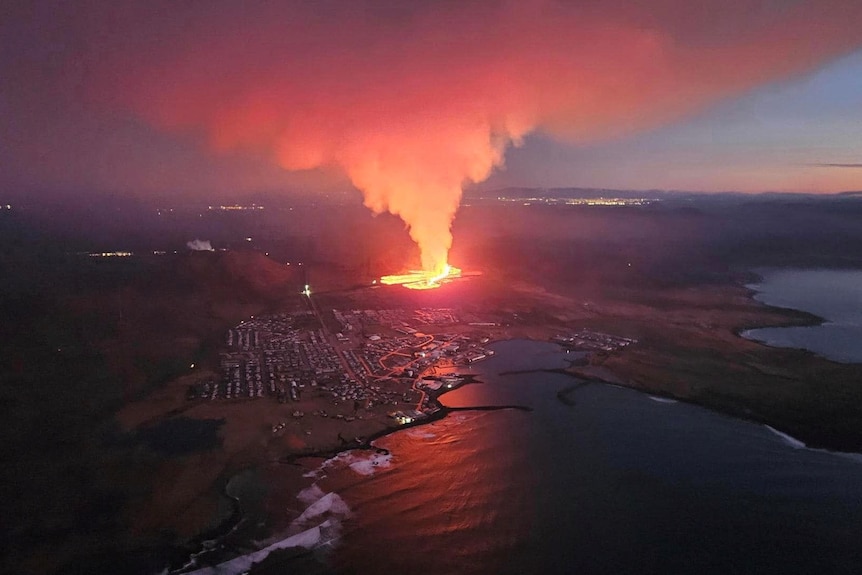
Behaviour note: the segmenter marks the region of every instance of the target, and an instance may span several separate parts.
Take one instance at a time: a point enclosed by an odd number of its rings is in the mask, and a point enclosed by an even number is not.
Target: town
[[[488,347],[491,337],[486,330],[499,324],[473,317],[463,317],[456,310],[445,308],[358,310],[332,310],[323,316],[311,305],[306,311],[249,317],[227,331],[220,357],[221,378],[199,380],[188,388],[188,399],[232,401],[266,399],[292,405],[290,414],[295,418],[304,418],[308,409],[311,416],[351,421],[371,416],[372,412],[386,414],[400,424],[412,423],[435,413],[441,408],[433,398],[468,381],[465,372],[471,365],[494,355],[494,350]],[[616,351],[637,341],[631,339],[585,330],[554,336],[551,340],[568,349],[596,353]],[[286,424],[282,421],[272,426],[273,433],[279,432]]]
[[[189,387],[188,399],[245,400],[267,398],[283,403],[302,404],[304,399],[327,397],[334,406],[349,406],[348,414],[338,413],[334,417],[349,420],[378,406],[402,407],[387,413],[400,423],[408,423],[426,417],[440,408],[430,402],[428,391],[438,391],[444,384],[448,390],[465,380],[454,371],[460,366],[466,366],[491,356],[495,352],[483,346],[491,340],[487,335],[475,336],[458,332],[459,319],[452,309],[422,309],[418,310],[332,310],[332,322],[320,322],[313,310],[252,317],[229,329],[225,335],[225,349],[220,354],[221,379],[202,380]],[[326,409],[316,409],[311,415],[330,417]],[[333,333],[323,323],[329,323],[341,330]],[[304,417],[305,413],[295,409],[293,417]],[[441,331],[448,326],[452,333],[428,333]]]
[[[637,343],[637,340],[584,329],[574,333],[563,335],[557,335],[551,338],[552,341],[559,344],[568,349],[579,351],[598,352],[609,352],[616,351],[633,344]]]

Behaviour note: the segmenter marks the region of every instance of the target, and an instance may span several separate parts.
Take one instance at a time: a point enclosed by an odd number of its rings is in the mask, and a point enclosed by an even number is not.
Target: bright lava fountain
[[[420,290],[438,288],[446,281],[456,278],[461,277],[461,269],[446,264],[439,273],[434,272],[417,270],[405,274],[384,276],[380,280],[383,285],[401,285],[407,288]]]

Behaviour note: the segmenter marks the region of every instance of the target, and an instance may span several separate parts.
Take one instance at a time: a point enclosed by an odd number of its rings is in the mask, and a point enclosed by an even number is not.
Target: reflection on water
[[[862,270],[762,270],[763,282],[748,287],[758,291],[755,299],[770,305],[807,311],[824,318],[825,324],[814,326],[754,329],[744,332],[743,336],[774,346],[807,349],[832,360],[844,362],[862,362]]]
[[[344,572],[369,573],[419,572],[438,573],[492,573],[505,571],[500,557],[523,539],[523,530],[529,528],[533,506],[530,499],[535,483],[520,456],[526,452],[526,445],[514,446],[512,439],[500,433],[496,423],[507,421],[515,429],[527,414],[519,412],[457,414],[436,424],[392,436],[378,443],[393,452],[392,465],[369,477],[347,472],[331,476],[327,485],[338,490],[348,500],[354,515],[336,552],[335,563]],[[520,487],[512,490],[513,484],[500,479],[516,471]]]
[[[387,437],[378,444],[392,451],[391,465],[366,476],[347,469],[329,474],[326,487],[338,491],[354,511],[332,560],[335,568],[342,573],[391,573],[399,571],[438,573],[605,573],[854,572],[862,560],[862,464],[847,457],[795,447],[763,426],[735,420],[683,403],[660,403],[634,391],[602,385],[587,385],[570,394],[575,405],[558,402],[555,392],[573,383],[567,376],[544,372],[499,376],[499,372],[540,367],[558,367],[563,354],[550,344],[518,341],[495,344],[497,356],[480,365],[485,383],[466,387],[443,397],[448,405],[519,403],[535,411],[458,412],[444,420]]]

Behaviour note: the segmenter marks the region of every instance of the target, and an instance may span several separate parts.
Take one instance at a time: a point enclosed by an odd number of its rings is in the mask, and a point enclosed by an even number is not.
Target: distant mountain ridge
[[[826,200],[831,199],[862,198],[862,191],[848,191],[829,194],[802,193],[767,191],[756,193],[748,193],[732,191],[716,192],[703,192],[679,190],[646,189],[642,190],[628,190],[601,188],[558,187],[547,188],[541,187],[520,187],[515,186],[490,190],[470,189],[464,192],[465,199],[487,199],[500,197],[509,198],[523,198],[527,197],[546,198],[601,198],[613,197],[629,199],[645,198],[669,200],[696,199],[701,200],[737,198],[743,200],[760,199],[795,199],[806,198]]]

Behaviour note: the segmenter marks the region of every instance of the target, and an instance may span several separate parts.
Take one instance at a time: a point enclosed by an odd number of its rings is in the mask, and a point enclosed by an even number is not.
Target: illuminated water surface
[[[343,573],[603,573],[854,572],[862,560],[862,462],[850,456],[800,449],[767,428],[680,403],[669,403],[629,390],[592,383],[569,392],[574,406],[558,401],[556,393],[578,382],[561,374],[542,372],[500,376],[503,371],[563,366],[565,354],[552,344],[516,341],[495,344],[496,357],[477,365],[486,383],[468,386],[443,397],[452,406],[520,403],[534,411],[459,412],[437,423],[400,432],[378,442],[393,453],[392,465],[366,477],[347,469],[332,474],[325,482],[343,496],[354,511],[331,562]]]

